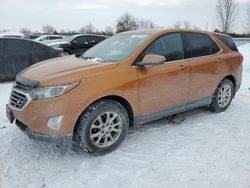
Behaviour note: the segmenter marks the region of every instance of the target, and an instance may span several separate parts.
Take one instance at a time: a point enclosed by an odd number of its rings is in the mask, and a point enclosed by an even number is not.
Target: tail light
[[[240,60],[242,64],[244,60],[244,57],[241,53],[240,56]]]

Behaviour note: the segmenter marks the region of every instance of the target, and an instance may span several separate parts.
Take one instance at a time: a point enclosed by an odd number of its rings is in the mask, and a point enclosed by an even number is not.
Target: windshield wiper
[[[95,62],[104,62],[106,61],[102,59],[97,57],[84,57],[83,55],[83,58],[87,60],[91,60]]]

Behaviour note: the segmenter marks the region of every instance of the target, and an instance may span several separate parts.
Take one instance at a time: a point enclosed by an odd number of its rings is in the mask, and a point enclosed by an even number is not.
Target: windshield
[[[118,61],[126,59],[143,43],[150,37],[150,34],[133,34],[129,33],[131,34],[119,34],[111,37],[107,39],[90,49],[85,53],[83,54],[83,58],[88,59],[100,59],[103,61]]]
[[[70,42],[76,37],[74,36],[67,36],[62,39],[61,40],[61,41]]]

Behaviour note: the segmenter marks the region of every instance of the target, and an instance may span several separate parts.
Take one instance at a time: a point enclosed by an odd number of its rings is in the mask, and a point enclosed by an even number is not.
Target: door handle
[[[222,58],[218,58],[217,61],[218,63],[222,63],[223,61],[223,59]]]
[[[186,66],[184,65],[180,65],[179,68],[179,70],[185,70],[186,68]]]

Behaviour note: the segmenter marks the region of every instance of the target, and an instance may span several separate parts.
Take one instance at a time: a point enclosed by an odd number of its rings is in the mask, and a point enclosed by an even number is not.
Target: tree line
[[[42,33],[40,32],[34,32],[27,28],[21,28],[19,31],[25,35],[36,33],[43,34],[60,34],[64,35],[81,34],[97,34],[108,35],[110,36],[116,33],[133,30],[140,29],[144,29],[163,28],[163,26],[157,26],[152,20],[140,19],[135,17],[129,13],[124,13],[119,17],[114,25],[105,27],[105,29],[100,31],[94,26],[91,22],[87,24],[82,26],[79,30],[62,30],[58,31],[54,26],[50,25],[43,25],[41,29]],[[234,27],[235,27],[238,20],[237,18],[237,14],[239,11],[239,5],[237,0],[217,0],[216,8],[216,12],[218,25],[217,29],[213,30],[216,32],[226,33],[231,35],[235,37],[250,37],[250,0],[249,1],[246,15],[245,26],[246,33],[240,34],[232,33]],[[199,29],[196,25],[191,25],[189,21],[186,20],[182,21],[177,21],[171,28],[188,28]]]

